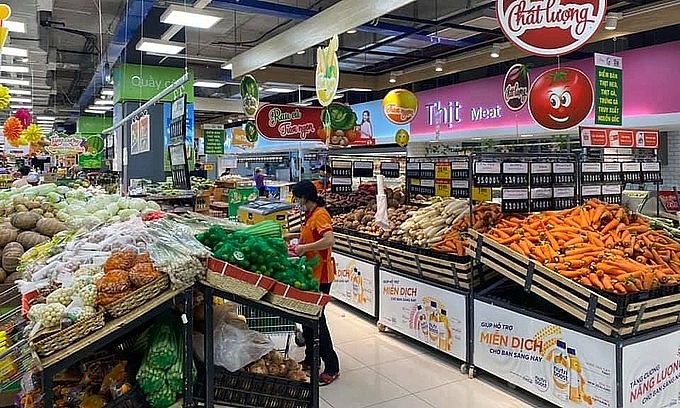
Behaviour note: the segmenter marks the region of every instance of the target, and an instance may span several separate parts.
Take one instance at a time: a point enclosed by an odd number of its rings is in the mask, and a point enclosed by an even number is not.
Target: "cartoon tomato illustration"
[[[592,84],[589,78],[581,71],[573,68],[562,67],[546,71],[536,78],[531,87],[529,98],[529,111],[534,120],[543,127],[550,130],[562,130],[571,128],[578,125],[587,118],[591,111],[594,103],[594,93]]]

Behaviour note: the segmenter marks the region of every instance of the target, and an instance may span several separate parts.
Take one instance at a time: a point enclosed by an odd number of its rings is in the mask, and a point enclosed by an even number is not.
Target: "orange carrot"
[[[604,289],[604,285],[603,284],[600,280],[596,273],[591,272],[588,277],[591,283],[599,289],[602,290]]]
[[[605,225],[605,227],[599,232],[602,234],[604,234],[615,228],[619,223],[619,219],[615,218]]]

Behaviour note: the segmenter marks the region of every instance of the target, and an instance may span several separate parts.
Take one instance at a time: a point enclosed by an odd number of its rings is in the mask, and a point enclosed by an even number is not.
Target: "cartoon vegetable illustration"
[[[331,104],[337,91],[339,79],[339,66],[337,54],[339,43],[337,34],[330,39],[328,47],[319,47],[317,50],[316,89],[317,97],[322,106],[327,106]]]
[[[594,91],[589,78],[581,71],[573,68],[561,67],[546,71],[537,78],[532,85],[529,96],[529,109],[532,116],[537,123],[547,129],[554,130],[562,130],[572,128],[586,119],[592,109],[594,101]]]

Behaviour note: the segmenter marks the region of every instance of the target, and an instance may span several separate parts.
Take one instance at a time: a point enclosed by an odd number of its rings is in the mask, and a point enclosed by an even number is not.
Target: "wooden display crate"
[[[596,330],[608,336],[622,337],[648,330],[680,323],[680,295],[675,288],[663,288],[657,291],[620,295],[605,293],[592,290],[559,274],[495,241],[474,232],[470,236],[470,253],[478,256],[480,262],[518,284],[523,285],[526,291],[533,293],[556,305],[582,322],[586,328]]]
[[[496,272],[485,268],[481,274],[473,274],[473,267],[470,257],[459,257],[446,254],[440,254],[430,251],[411,248],[405,246],[400,248],[395,245],[379,245],[381,265],[386,268],[394,271],[428,280],[459,289],[466,290],[476,287],[493,278]]]
[[[380,261],[380,256],[378,248],[377,238],[370,239],[355,235],[351,235],[341,231],[335,232],[334,230],[335,242],[333,250],[365,260],[376,263]]]

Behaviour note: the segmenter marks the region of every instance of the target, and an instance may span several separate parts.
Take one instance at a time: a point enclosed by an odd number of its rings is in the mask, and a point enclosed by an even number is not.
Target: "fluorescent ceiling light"
[[[333,99],[335,100],[344,98],[346,96],[343,94],[338,94],[334,96]]]
[[[304,50],[299,50],[301,51],[297,51],[297,55],[301,55],[305,54],[306,51]]]
[[[233,64],[231,63],[224,63],[223,65],[222,63],[221,69],[230,70],[234,69],[233,68]]]
[[[266,70],[267,68],[267,66],[263,66],[258,69],[260,70]]]
[[[220,88],[226,84],[224,82],[212,81],[206,81],[200,80],[194,82],[194,87],[216,88]]]
[[[289,93],[295,91],[292,89],[276,87],[272,87],[271,88],[267,88],[263,91],[265,92],[274,93]]]
[[[26,90],[10,89],[9,92],[10,94],[17,95],[24,95],[29,96],[31,95],[31,91],[30,90]]]
[[[437,60],[435,63],[435,72],[442,72],[443,70],[443,62],[441,60]]]
[[[293,103],[293,105],[302,106],[311,106],[312,104],[312,102],[310,101],[306,101],[308,102],[303,102]]]
[[[56,117],[50,116],[38,116],[35,118],[39,121],[47,121],[51,120],[52,121],[56,120]]]
[[[106,114],[107,112],[108,111],[99,110],[89,109],[85,109],[84,111],[85,113],[98,114]]]
[[[396,75],[395,73],[390,73],[389,83],[395,83],[397,82]]]
[[[0,83],[10,85],[26,86],[30,86],[30,81],[26,80],[13,79],[7,78],[0,78]]]
[[[206,29],[213,27],[217,23],[222,20],[222,16],[219,13],[202,10],[190,7],[185,7],[177,5],[170,5],[161,16],[160,19],[161,23]]]
[[[371,92],[372,90],[373,89],[365,88],[349,88],[345,91],[362,92]]]
[[[162,54],[167,54],[172,55],[179,54],[186,47],[181,43],[159,40],[146,38],[142,38],[136,45],[136,50],[144,52],[150,52]]]
[[[32,101],[32,99],[30,98],[12,97],[10,99],[11,102],[22,103],[31,103]]]
[[[5,46],[0,51],[0,53],[3,55],[21,57],[28,57],[28,51],[25,49],[18,48]]]
[[[232,122],[233,124],[233,120],[232,119],[228,119],[227,122],[231,124]]]
[[[94,110],[106,111],[114,109],[113,108],[113,106],[104,106],[91,105],[87,108],[89,109]]]
[[[16,66],[10,65],[8,66],[0,66],[0,72],[22,73],[28,73],[30,69],[26,66]]]
[[[113,105],[114,103],[114,101],[112,100],[95,100],[94,103],[96,105]]]
[[[112,96],[114,95],[114,91],[111,89],[102,89],[101,91],[101,95],[108,96]]]
[[[11,32],[25,33],[26,31],[26,24],[22,22],[15,21],[9,20],[5,20],[2,25],[5,27]]]
[[[348,34],[353,34],[357,33],[357,30],[355,29],[351,29],[345,32]]]
[[[611,12],[606,15],[605,24],[604,26],[605,30],[612,31],[617,29],[618,21],[619,20],[623,17],[623,13],[619,13]]]

